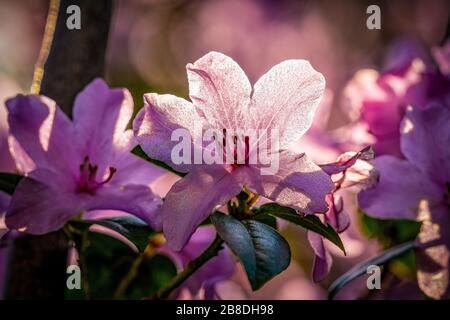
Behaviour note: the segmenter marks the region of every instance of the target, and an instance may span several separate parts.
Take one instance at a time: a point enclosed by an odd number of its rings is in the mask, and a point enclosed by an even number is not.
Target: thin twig
[[[158,291],[154,296],[150,297],[150,299],[165,299],[169,297],[172,292],[176,289],[188,278],[208,261],[212,258],[218,255],[218,253],[223,247],[223,240],[217,235],[214,241],[200,256],[193,260],[186,266],[184,270],[177,274],[171,281],[168,285]]]

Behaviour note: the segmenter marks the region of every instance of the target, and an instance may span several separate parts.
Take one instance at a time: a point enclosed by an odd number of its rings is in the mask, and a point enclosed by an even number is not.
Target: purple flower
[[[325,85],[324,77],[314,70],[308,62],[303,60],[287,60],[275,66],[259,79],[252,88],[245,74],[236,62],[224,55],[216,52],[211,52],[187,67],[191,102],[171,95],[145,94],[146,105],[136,118],[134,125],[135,134],[144,151],[151,157],[164,161],[179,171],[188,172],[185,178],[176,183],[166,196],[163,208],[163,229],[169,244],[174,250],[181,250],[198,225],[218,206],[222,205],[240,192],[244,186],[252,191],[281,204],[295,208],[306,214],[324,212],[328,209],[324,196],[334,188],[329,176],[303,154],[293,154],[285,149],[297,141],[310,127],[315,111],[323,93]],[[262,165],[249,163],[247,150],[251,151],[265,149],[258,138],[255,149],[252,142],[240,144],[246,149],[244,162],[228,164],[177,164],[172,161],[171,153],[176,144],[170,137],[175,129],[183,128],[195,138],[198,124],[202,125],[203,129],[213,129],[222,132],[251,129],[279,132],[279,144],[271,144],[271,155],[276,156],[279,164],[278,173],[267,175],[261,174]],[[239,141],[247,141],[247,136],[235,136]],[[198,143],[193,146],[194,151],[205,147]],[[222,139],[216,139],[219,145]]]
[[[88,85],[75,99],[72,122],[50,98],[33,95],[26,96],[19,95],[7,102],[9,127],[11,136],[10,147],[18,168],[27,175],[17,186],[6,215],[6,224],[11,229],[24,229],[31,234],[42,234],[59,229],[70,219],[86,211],[107,209],[118,210],[134,214],[156,228],[161,228],[161,222],[157,212],[161,202],[152,192],[148,185],[154,177],[155,169],[147,163],[132,155],[129,151],[136,145],[131,130],[126,129],[133,112],[132,98],[128,91],[123,89],[111,89],[101,80],[97,79]]]
[[[399,126],[408,105],[424,108],[433,103],[445,103],[450,97],[450,79],[430,63],[431,59],[425,50],[412,41],[404,41],[393,47],[386,63],[387,69],[382,72],[370,69],[361,70],[357,72],[344,90],[344,101],[351,118],[364,127],[369,134],[366,142],[374,143],[374,148],[377,155],[386,154],[401,156]],[[444,60],[443,50],[437,55]]]
[[[213,258],[209,261],[184,282],[181,287],[172,294],[172,298],[178,298],[186,294],[188,298],[197,297],[202,297],[208,300],[220,298],[219,294],[216,289],[217,284],[229,278],[234,274],[235,268],[235,264],[229,251],[225,248],[219,252],[217,256]],[[188,263],[198,257],[212,242],[216,235],[213,227],[201,227],[196,230],[189,241],[183,249],[177,252],[166,246],[161,247],[159,251],[169,256],[175,263],[177,268],[181,270],[186,267]]]
[[[436,241],[441,244],[421,251],[418,258],[419,267],[418,274],[419,285],[424,292],[431,297],[435,298],[448,297],[450,244],[450,124],[450,107],[441,105],[435,105],[425,109],[410,108],[406,113],[401,126],[401,150],[405,159],[399,159],[395,157],[386,155],[375,159],[374,164],[380,175],[379,183],[376,187],[363,191],[359,195],[359,203],[361,208],[374,217],[390,219],[416,219],[423,222],[419,237],[419,241],[426,244]]]

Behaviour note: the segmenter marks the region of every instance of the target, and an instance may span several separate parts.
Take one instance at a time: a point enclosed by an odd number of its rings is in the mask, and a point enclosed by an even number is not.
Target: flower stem
[[[144,261],[151,258],[157,254],[157,246],[154,245],[152,241],[150,241],[146,248],[144,252],[138,255],[137,257],[133,262],[127,274],[123,277],[118,286],[114,294],[113,299],[118,300],[125,298],[125,294],[131,283],[135,280],[138,275],[140,267]]]
[[[218,252],[223,248],[223,241],[218,234],[214,241],[200,256],[188,263],[184,270],[179,273],[170,281],[168,285],[159,290],[156,294],[149,299],[164,299],[168,298],[170,294],[182,284],[188,278],[208,261],[213,257],[217,256]]]

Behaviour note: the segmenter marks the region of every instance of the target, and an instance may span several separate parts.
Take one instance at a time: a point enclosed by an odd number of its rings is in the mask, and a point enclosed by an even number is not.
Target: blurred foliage
[[[126,244],[110,236],[104,234],[93,232],[89,232],[87,240],[88,242],[84,251],[85,263],[85,270],[82,270],[87,277],[89,285],[89,294],[92,299],[112,299],[122,280],[130,275],[130,270],[137,259],[143,258],[136,270],[136,274],[129,283],[125,292],[120,298],[125,299],[141,299],[151,295],[166,284],[176,275],[177,271],[175,266],[171,260],[165,256],[157,254],[139,254],[135,252]],[[86,297],[83,290],[66,290],[66,299],[78,299]]]
[[[384,249],[387,249],[399,244],[415,239],[420,230],[421,224],[420,222],[411,220],[396,220],[378,219],[370,216],[361,210],[359,210],[359,220],[362,233],[366,235],[369,238],[378,240]],[[415,278],[416,272],[416,256],[414,250],[409,250],[389,263],[389,270],[399,277],[412,279]]]

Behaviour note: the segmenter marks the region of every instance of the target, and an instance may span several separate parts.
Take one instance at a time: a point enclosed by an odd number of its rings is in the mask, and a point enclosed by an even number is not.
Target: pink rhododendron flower
[[[11,229],[25,228],[28,233],[41,234],[59,229],[70,219],[86,211],[108,209],[119,210],[136,215],[157,229],[161,227],[161,222],[157,212],[161,202],[148,186],[154,177],[155,169],[146,162],[132,155],[130,151],[136,144],[131,131],[125,129],[133,113],[133,104],[131,96],[126,89],[109,89],[102,80],[97,79],[88,85],[76,98],[73,111],[73,121],[69,120],[54,101],[46,97],[33,95],[25,96],[20,95],[7,102],[12,154],[18,166],[27,175],[17,186],[6,215],[6,224]]]
[[[436,240],[440,245],[423,250],[419,255],[419,267],[418,278],[421,289],[428,295],[434,298],[448,297],[450,244],[450,127],[450,110],[449,106],[435,105],[426,109],[412,108],[407,112],[401,126],[401,148],[404,159],[400,159],[388,155],[376,158],[373,162],[380,175],[380,181],[376,187],[362,191],[359,195],[359,204],[368,214],[378,218],[419,220],[423,222],[422,228],[418,240],[426,244]]]
[[[275,66],[259,79],[252,88],[245,74],[236,62],[224,55],[216,52],[211,52],[192,64],[187,64],[187,69],[191,102],[169,95],[145,94],[146,105],[136,118],[134,125],[135,134],[144,151],[151,157],[164,161],[177,170],[188,173],[185,177],[174,185],[168,194],[163,205],[164,232],[170,246],[178,251],[182,248],[196,228],[217,206],[222,205],[240,192],[244,186],[250,190],[283,205],[292,207],[306,214],[325,212],[328,208],[324,197],[333,187],[330,177],[303,154],[294,154],[286,149],[296,142],[309,128],[325,87],[324,77],[314,70],[308,62],[303,60],[287,60]],[[183,128],[195,135],[196,127],[200,123],[205,129],[215,129],[220,132],[228,130],[247,129],[273,131],[279,131],[279,145],[271,145],[271,153],[279,158],[279,169],[275,174],[267,175],[261,174],[262,165],[247,163],[247,157],[244,164],[214,164],[176,165],[171,158],[171,152],[176,143],[170,139],[174,129]],[[258,140],[255,149],[265,149]],[[192,149],[203,148],[203,145],[195,144]],[[242,136],[237,139],[246,140]]]
[[[399,127],[407,106],[411,105],[423,108],[434,102],[445,103],[450,97],[450,80],[430,63],[431,59],[423,48],[410,41],[403,41],[394,47],[386,62],[387,68],[383,73],[370,69],[364,69],[357,72],[344,90],[344,103],[351,119],[356,121],[354,130],[350,130],[352,136],[360,137],[361,129],[367,132],[366,139],[362,144],[374,143],[374,148],[377,155],[386,154],[401,156]]]

